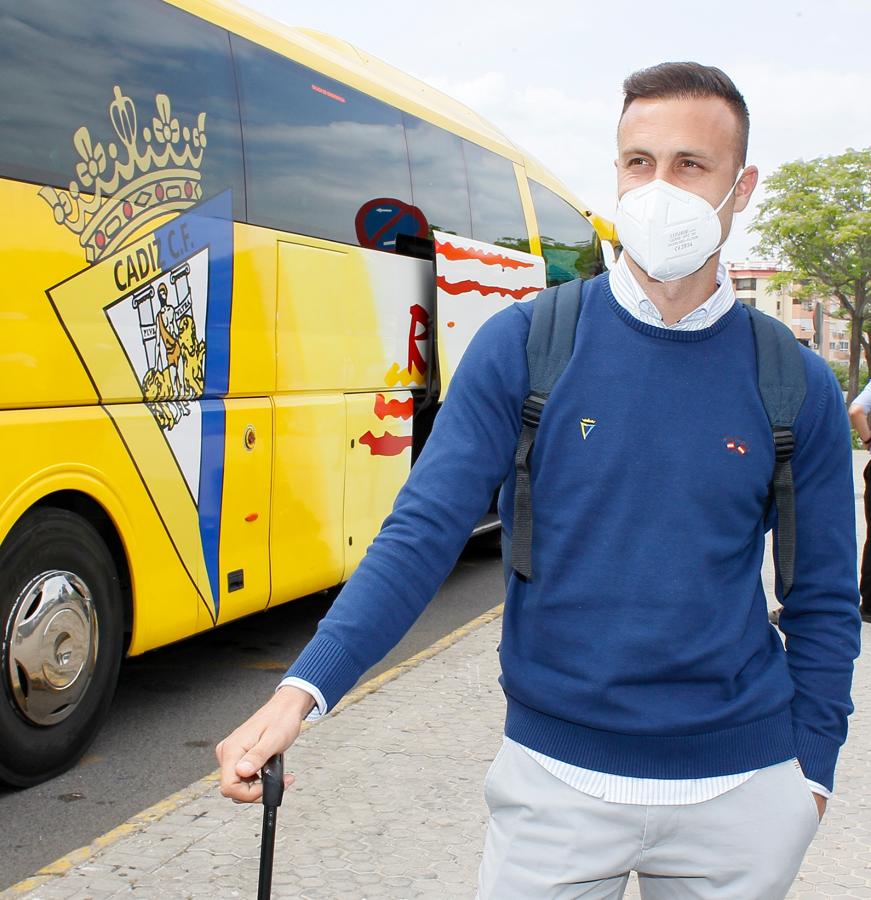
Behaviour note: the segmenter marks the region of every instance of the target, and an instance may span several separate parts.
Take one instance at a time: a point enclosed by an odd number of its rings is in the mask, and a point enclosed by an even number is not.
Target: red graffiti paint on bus
[[[449,242],[442,243],[436,242],[436,253],[451,261],[477,260],[486,265],[496,265],[511,269],[532,268],[535,263],[514,259],[501,254],[493,253],[484,250],[458,247]]]
[[[427,369],[427,362],[421,348],[429,338],[430,319],[428,311],[421,305],[415,304],[409,307],[410,320],[407,347],[407,365],[403,368],[400,363],[395,363],[385,376],[385,384],[390,388],[398,382],[407,385],[413,380],[419,383]],[[370,431],[359,438],[360,443],[369,447],[372,456],[395,456],[412,446],[412,436],[396,435],[386,431],[381,437],[377,437]],[[404,400],[388,399],[386,394],[376,394],[373,412],[382,421],[386,418],[400,419],[406,421],[412,418],[414,409],[414,400],[410,397]]]
[[[489,285],[484,285],[474,280],[464,280],[456,283],[448,282],[440,274],[437,278],[438,288],[454,296],[473,292],[477,292],[484,296],[491,294],[498,294],[504,297],[510,297],[516,300],[520,300],[530,294],[540,292],[541,288],[536,286],[511,289],[504,287]]]
[[[364,445],[369,446],[371,455],[376,456],[395,456],[412,446],[412,436],[397,436],[387,432],[379,438],[368,431],[359,438],[359,442]]]
[[[402,401],[395,399],[387,400],[383,394],[377,394],[374,409],[375,414],[379,419],[383,420],[388,417],[406,420],[410,418],[413,414],[413,408],[414,402],[412,397]]]
[[[411,322],[409,330],[407,354],[408,358],[407,370],[411,372],[414,366],[422,374],[426,372],[427,364],[418,345],[429,338],[429,329],[430,321],[428,311],[419,304],[415,304],[410,307]]]

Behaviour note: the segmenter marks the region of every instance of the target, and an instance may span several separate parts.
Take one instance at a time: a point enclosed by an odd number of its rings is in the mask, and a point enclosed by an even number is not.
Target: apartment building
[[[768,260],[749,260],[726,264],[737,298],[780,320],[790,327],[798,340],[817,352],[828,361],[849,362],[849,343],[848,322],[833,315],[839,308],[838,301],[831,298],[798,299],[793,294],[793,285],[786,285],[776,289],[770,280],[782,270],[779,262]],[[814,321],[818,305],[822,308],[822,334],[817,337]]]

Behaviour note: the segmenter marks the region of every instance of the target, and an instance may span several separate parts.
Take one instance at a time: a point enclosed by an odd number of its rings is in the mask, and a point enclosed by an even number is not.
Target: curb
[[[0,900],[12,898],[33,890],[65,874],[78,865],[89,860],[127,836],[144,830],[167,815],[211,791],[220,780],[220,770],[216,770],[198,781],[160,801],[97,838],[89,844],[59,858],[39,870],[33,875],[5,889],[0,895]],[[447,649],[474,631],[502,616],[504,604],[500,604],[458,628],[415,655],[367,681],[347,694],[334,709],[315,721],[303,724],[302,732],[358,703],[387,684]]]

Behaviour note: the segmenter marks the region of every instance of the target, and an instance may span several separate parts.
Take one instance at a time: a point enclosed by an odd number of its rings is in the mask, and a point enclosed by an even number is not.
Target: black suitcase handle
[[[281,805],[284,791],[283,770],[283,754],[276,754],[268,759],[261,771],[263,791],[262,801],[264,807],[258,892],[257,900],[269,900],[271,893],[272,874],[277,815],[277,808]]]

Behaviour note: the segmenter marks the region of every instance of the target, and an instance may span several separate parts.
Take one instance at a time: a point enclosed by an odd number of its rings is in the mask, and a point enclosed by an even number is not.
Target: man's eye
[[[642,165],[646,164],[646,160],[642,158],[631,158],[627,163],[628,167]]]

